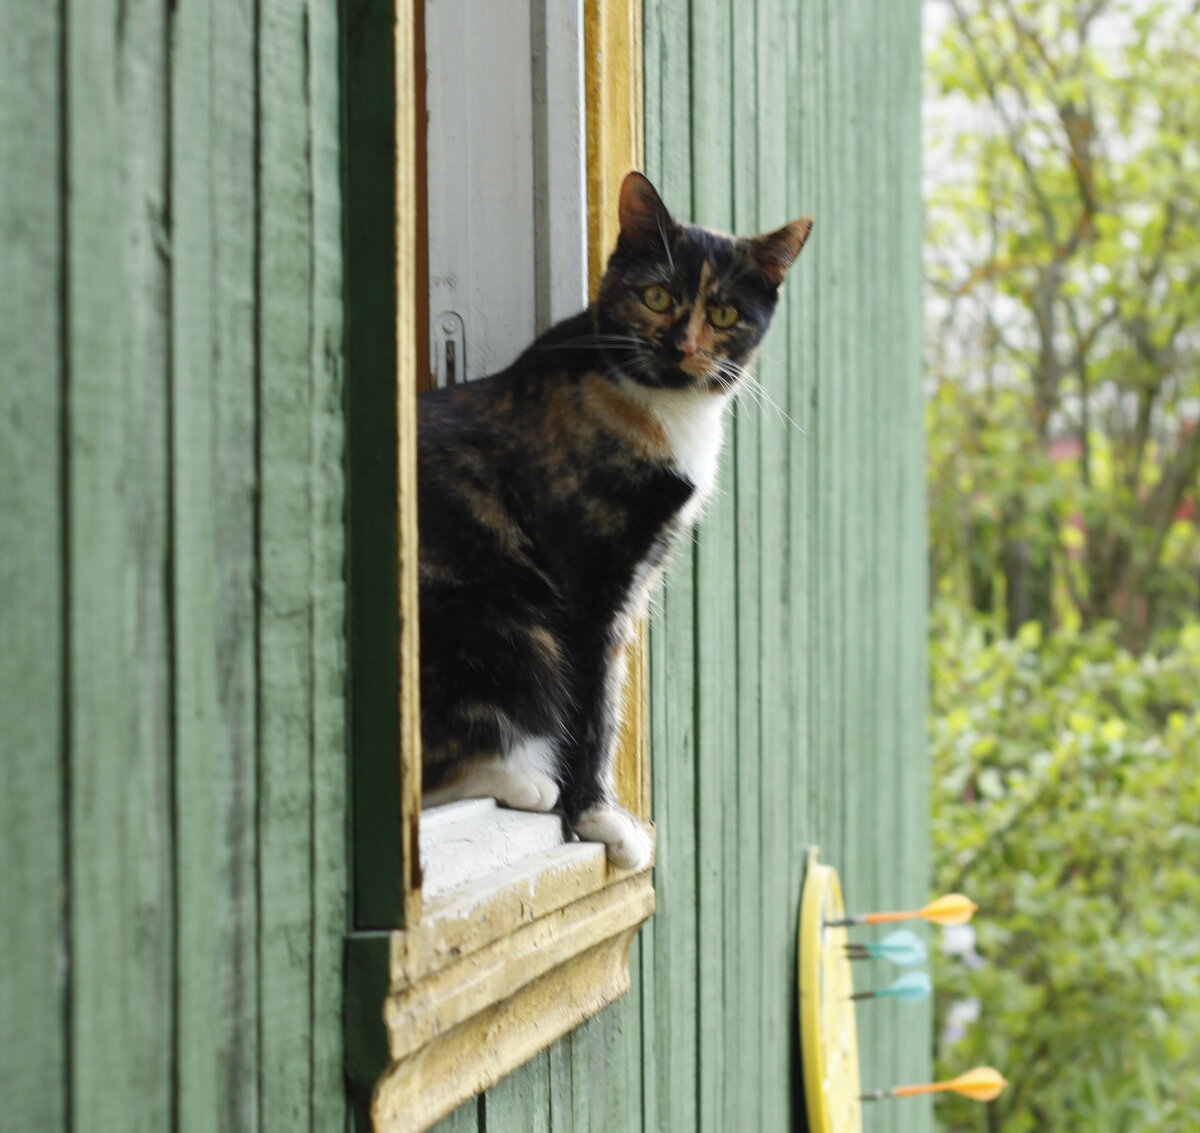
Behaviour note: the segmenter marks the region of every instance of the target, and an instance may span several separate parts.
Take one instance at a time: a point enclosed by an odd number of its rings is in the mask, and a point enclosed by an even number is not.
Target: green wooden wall
[[[440,1133],[479,1131],[789,1130],[796,1127],[795,927],[805,845],[816,842],[841,874],[848,901],[859,909],[924,901],[928,883],[924,636],[922,395],[920,386],[919,3],[893,0],[645,0],[646,170],[677,214],[727,231],[754,232],[812,212],[815,232],[794,269],[759,375],[779,411],[743,396],[725,459],[721,493],[705,517],[695,546],[676,560],[652,630],[652,771],[658,841],[657,911],[634,947],[634,992],[437,1127]],[[872,1086],[923,1079],[929,1068],[929,1020],[924,1011],[881,1002],[860,1009],[864,1080]],[[933,1125],[927,1105],[914,1101],[867,1112],[866,1130],[916,1133]]]
[[[346,922],[341,373],[342,309],[337,7],[322,0],[0,0],[0,561],[0,741],[5,776],[0,791],[0,1129],[12,1133],[341,1129],[343,1123],[340,1006],[342,940]]]
[[[344,319],[342,253],[370,235],[340,203],[339,115],[347,109],[337,61],[379,16],[377,3],[334,0],[0,0],[0,593],[0,1130],[93,1133],[342,1129],[340,953],[348,921],[344,321],[369,324],[349,340],[356,366],[375,366],[373,289],[351,278],[352,317]],[[819,841],[856,907],[920,901],[926,890],[922,463],[919,371],[918,4],[881,0],[646,0],[647,170],[681,216],[742,232],[810,212],[817,216],[760,371],[780,411],[740,405],[716,499],[695,545],[678,559],[652,632],[653,776],[659,836],[658,911],[634,947],[634,992],[443,1123],[442,1130],[789,1130],[795,1118],[794,925],[805,844]],[[872,1085],[923,1075],[929,1046],[927,1016],[882,1003],[863,1008],[864,1075]],[[869,1113],[869,1131],[929,1128],[928,1109],[910,1103]],[[352,474],[386,461],[351,415]],[[349,624],[369,618],[369,594],[359,586]]]

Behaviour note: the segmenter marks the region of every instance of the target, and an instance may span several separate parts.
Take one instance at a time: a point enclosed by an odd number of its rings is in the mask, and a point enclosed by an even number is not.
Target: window
[[[380,41],[388,20],[367,0],[349,23],[347,204],[351,518],[351,671],[353,675],[355,922],[347,953],[347,1050],[351,1084],[379,1130],[423,1129],[628,990],[628,946],[655,901],[650,876],[611,870],[600,844],[563,843],[559,817],[501,810],[491,800],[473,800],[421,813],[416,625],[415,397],[422,380],[457,381],[494,370],[544,326],[579,308],[616,237],[616,192],[624,171],[639,164],[641,11],[637,0],[577,0],[576,6],[544,0],[508,0],[489,6],[486,24],[465,0],[397,0],[394,40]],[[648,820],[644,643],[630,662],[626,733],[618,761],[618,793],[625,807]],[[465,166],[468,145],[472,169],[521,153],[516,186],[498,177],[474,181]],[[394,130],[394,198],[380,202],[379,138]],[[380,224],[394,215],[394,244],[380,249]],[[396,388],[381,395],[381,375],[395,370]],[[382,120],[380,104],[397,108],[394,123]],[[428,144],[417,130],[429,114]]]

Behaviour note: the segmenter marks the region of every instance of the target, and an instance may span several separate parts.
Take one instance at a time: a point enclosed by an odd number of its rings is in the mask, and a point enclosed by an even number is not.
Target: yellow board
[[[817,847],[809,850],[800,910],[798,960],[800,1033],[804,1091],[810,1133],[861,1133],[862,1122],[860,1073],[851,963],[846,952],[848,937],[845,927],[828,927],[826,923],[845,917],[843,897],[835,869],[817,862]]]

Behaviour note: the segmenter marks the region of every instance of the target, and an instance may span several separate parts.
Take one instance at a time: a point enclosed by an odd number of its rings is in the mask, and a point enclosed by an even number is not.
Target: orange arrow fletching
[[[952,1080],[948,1085],[953,1091],[977,1101],[986,1102],[995,1099],[1004,1090],[1008,1083],[999,1072],[990,1067],[977,1067]]]
[[[978,908],[977,904],[962,894],[950,894],[939,898],[917,911],[911,912],[884,912],[864,914],[860,919],[863,923],[875,924],[921,918],[940,925],[959,925],[968,922]]]
[[[962,894],[950,894],[939,898],[924,907],[919,915],[928,921],[941,925],[959,925],[967,923],[978,909],[978,905]]]
[[[904,1097],[936,1092],[952,1091],[977,1101],[986,1102],[995,1099],[1009,1083],[992,1067],[977,1067],[949,1081],[919,1085],[897,1087],[890,1092],[896,1097]]]

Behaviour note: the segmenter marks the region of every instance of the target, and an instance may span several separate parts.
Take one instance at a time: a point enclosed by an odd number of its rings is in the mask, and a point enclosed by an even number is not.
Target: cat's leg
[[[493,798],[503,805],[516,809],[539,812],[551,811],[558,804],[560,791],[557,779],[557,760],[554,743],[545,736],[519,739],[505,755],[481,756],[466,762],[443,783],[423,796],[423,805],[428,807],[469,798]]]
[[[564,809],[569,825],[582,840],[604,842],[609,860],[617,867],[636,871],[648,868],[652,861],[653,843],[640,822],[617,803],[614,780],[616,748],[619,736],[620,708],[626,669],[626,645],[623,641],[599,651],[599,656],[608,662],[597,665],[590,683],[584,673],[577,687],[580,711],[575,731],[577,737],[564,770]]]

